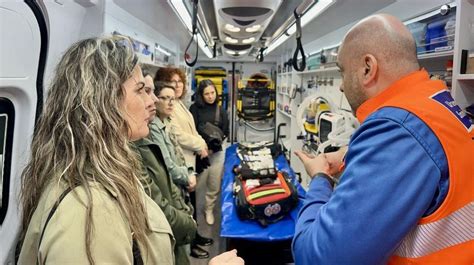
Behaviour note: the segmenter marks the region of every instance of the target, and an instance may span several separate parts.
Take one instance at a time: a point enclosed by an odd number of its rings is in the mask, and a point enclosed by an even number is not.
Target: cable
[[[199,49],[198,44],[198,40],[197,37],[195,41],[196,43],[196,53],[195,57],[193,61],[189,62],[187,57],[189,48],[194,40],[194,38],[197,34],[197,18],[198,4],[198,0],[193,0],[193,9],[192,28],[192,36],[187,46],[184,54],[184,58],[185,62],[189,67],[193,67],[196,63],[198,58]]]
[[[296,27],[296,35],[297,47],[294,53],[293,58],[292,64],[294,69],[300,72],[304,71],[306,67],[306,60],[301,40],[302,35],[301,22],[301,15],[297,13],[297,11],[295,8],[294,12]],[[302,56],[302,60],[301,65],[298,65],[298,53],[300,52]]]

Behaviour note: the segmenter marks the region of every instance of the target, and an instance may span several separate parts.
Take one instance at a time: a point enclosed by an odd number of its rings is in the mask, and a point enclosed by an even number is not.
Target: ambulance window
[[[0,224],[2,224],[6,214],[8,206],[9,198],[10,175],[11,157],[13,137],[14,108],[12,102],[5,98],[0,98]]]

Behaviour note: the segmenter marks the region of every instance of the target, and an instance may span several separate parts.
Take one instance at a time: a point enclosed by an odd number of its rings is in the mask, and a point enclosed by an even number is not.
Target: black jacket
[[[215,125],[220,128],[227,138],[229,134],[228,118],[226,112],[219,106],[216,103],[211,105],[209,104],[199,104],[195,103],[191,105],[190,110],[193,116],[198,133],[207,141],[206,138],[208,138],[202,130],[203,125],[209,122]],[[219,120],[220,121],[216,121],[216,111],[220,111]]]

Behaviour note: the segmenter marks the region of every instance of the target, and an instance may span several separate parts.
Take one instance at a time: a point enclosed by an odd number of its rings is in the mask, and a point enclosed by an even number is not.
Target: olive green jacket
[[[69,192],[60,203],[45,229],[45,222],[54,204],[66,188],[53,182],[46,188],[41,197],[27,229],[20,253],[18,264],[89,264],[86,253],[85,240],[86,204],[88,200],[85,189],[80,186]],[[132,235],[129,224],[119,205],[117,194],[113,189],[105,188],[101,185],[91,183],[92,203],[92,214],[93,226],[91,238],[91,254],[96,264],[133,264]],[[161,209],[140,189],[144,200],[151,231],[147,232],[145,240],[150,247],[146,250],[140,247],[141,254],[144,264],[157,264],[170,265],[175,264],[175,259],[173,254],[174,240],[171,229]],[[40,235],[44,229],[44,233],[41,243],[38,248]]]
[[[189,264],[188,252],[185,248],[195,237],[197,226],[192,216],[193,210],[192,206],[186,203],[180,189],[173,182],[165,165],[162,153],[157,142],[157,128],[152,124],[150,127],[150,135],[146,138],[135,142],[142,159],[143,167],[147,170],[141,180],[146,192],[160,207],[163,211],[167,219],[171,226],[176,242],[175,253],[177,265]]]

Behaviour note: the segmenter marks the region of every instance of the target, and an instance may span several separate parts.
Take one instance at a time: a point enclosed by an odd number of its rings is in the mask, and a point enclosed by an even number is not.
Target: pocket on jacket
[[[150,228],[153,234],[151,241],[157,240],[161,243],[166,243],[167,240],[174,248],[175,240],[171,228],[164,214],[160,208],[148,197],[147,199],[148,203],[147,212]],[[156,241],[152,243],[157,243]]]

